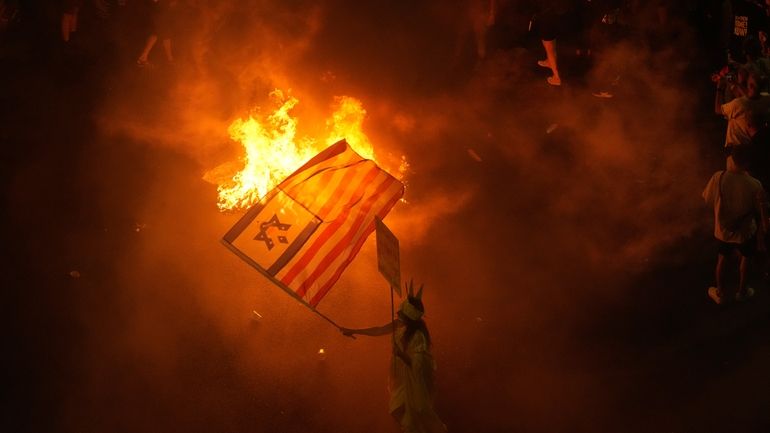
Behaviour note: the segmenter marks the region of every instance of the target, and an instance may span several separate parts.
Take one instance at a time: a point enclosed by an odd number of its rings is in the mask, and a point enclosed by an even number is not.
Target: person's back
[[[751,142],[751,135],[749,131],[749,119],[755,113],[759,113],[760,116],[765,117],[770,113],[770,96],[765,95],[761,95],[756,98],[745,96],[734,99],[723,106],[723,112],[728,121],[725,142],[725,147],[747,145]]]
[[[727,170],[715,173],[704,191],[704,199],[714,208],[715,222],[714,236],[723,242],[742,243],[751,238],[756,231],[757,227],[755,217],[755,202],[757,194],[763,189],[760,182],[744,171],[736,172]]]
[[[713,174],[702,194],[706,203],[713,207],[715,220],[714,235],[719,241],[739,244],[749,240],[757,231],[758,199],[763,190],[761,182],[746,172],[750,162],[751,152],[748,147],[733,148],[733,155],[729,157],[727,163],[728,169]]]
[[[726,171],[719,171],[712,176],[702,194],[705,201],[714,209],[714,234],[718,244],[718,253],[715,271],[716,286],[712,286],[707,290],[708,296],[718,304],[724,302],[726,294],[725,265],[738,252],[740,256],[738,288],[735,292],[735,300],[747,299],[755,293],[747,284],[749,260],[756,252],[765,250],[764,238],[767,227],[764,210],[765,202],[764,191],[760,182],[748,174],[751,152],[748,146],[740,146],[732,149],[732,155],[728,158]]]

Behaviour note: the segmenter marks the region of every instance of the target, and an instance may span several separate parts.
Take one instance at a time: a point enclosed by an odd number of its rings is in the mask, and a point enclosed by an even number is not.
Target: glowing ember
[[[296,139],[297,119],[289,113],[299,101],[277,89],[269,95],[280,105],[271,115],[264,117],[252,114],[247,120],[237,119],[231,124],[228,131],[232,139],[242,144],[244,148],[243,169],[226,182],[218,187],[219,198],[218,206],[221,211],[245,209],[255,203],[269,191],[308,160],[326,147],[344,138],[352,148],[364,158],[376,160],[373,147],[369,139],[363,131],[362,126],[366,113],[360,101],[352,97],[344,96],[335,98],[335,111],[326,123],[329,133],[325,141],[318,141],[310,138]],[[405,159],[399,170],[405,169]]]

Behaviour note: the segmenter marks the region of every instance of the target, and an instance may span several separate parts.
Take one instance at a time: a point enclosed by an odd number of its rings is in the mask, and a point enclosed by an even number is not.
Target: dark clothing
[[[733,251],[738,250],[740,254],[744,257],[753,257],[756,253],[756,243],[757,245],[756,235],[748,240],[741,244],[724,242],[718,240],[718,254],[725,256],[731,255]]]
[[[570,11],[576,2],[576,0],[544,0],[540,2],[541,9],[541,13],[545,14],[546,13],[561,15],[565,14]]]
[[[562,34],[565,26],[566,16],[565,14],[561,14],[546,12],[536,17],[536,24],[541,40],[548,41],[553,41]]]
[[[728,48],[731,55],[734,60],[741,62],[745,60],[743,53],[743,45],[746,39],[750,37],[757,38],[760,30],[766,28],[768,24],[768,18],[763,9],[752,2],[744,0],[731,0],[732,17],[730,24],[729,46]]]
[[[150,1],[151,30],[151,34],[155,34],[160,39],[171,39],[177,34],[177,16],[179,7],[178,0],[159,0],[158,2]]]
[[[72,14],[76,13],[82,6],[83,0],[63,0],[62,3],[63,13]]]
[[[763,187],[767,189],[770,184],[770,127],[764,126],[758,130],[752,138],[751,147],[752,151],[751,158],[751,165],[749,171],[752,177],[760,181]]]

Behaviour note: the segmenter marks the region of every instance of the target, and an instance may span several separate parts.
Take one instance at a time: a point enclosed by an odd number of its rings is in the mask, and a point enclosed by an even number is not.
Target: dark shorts
[[[566,19],[566,14],[553,13],[549,12],[546,12],[537,16],[536,23],[540,39],[546,41],[552,41],[561,36]]]
[[[733,243],[729,243],[718,240],[718,254],[725,256],[729,256],[737,249],[743,257],[753,257],[756,252],[756,237],[753,237],[741,244]]]

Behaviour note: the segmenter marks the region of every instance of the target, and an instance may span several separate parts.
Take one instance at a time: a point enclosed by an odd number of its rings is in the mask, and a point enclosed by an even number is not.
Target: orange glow
[[[308,160],[328,146],[344,138],[353,149],[363,157],[376,161],[374,148],[368,137],[363,131],[362,126],[367,113],[358,99],[346,96],[335,97],[334,113],[326,122],[328,137],[323,141],[305,137],[296,139],[298,119],[293,117],[290,112],[298,103],[298,99],[277,89],[269,94],[279,107],[267,117],[261,117],[255,114],[244,120],[238,117],[229,127],[228,131],[231,138],[243,146],[245,153],[242,159],[243,169],[227,181],[218,185],[218,206],[221,211],[245,209],[254,204],[269,191]],[[396,177],[401,177],[407,166],[403,157]]]
[[[362,127],[366,112],[362,104],[358,99],[346,96],[335,97],[335,111],[332,116],[327,122],[327,126],[330,130],[330,134],[326,141],[326,145],[331,145],[344,138],[355,151],[364,158],[375,160],[373,147],[367,136],[363,132]]]

